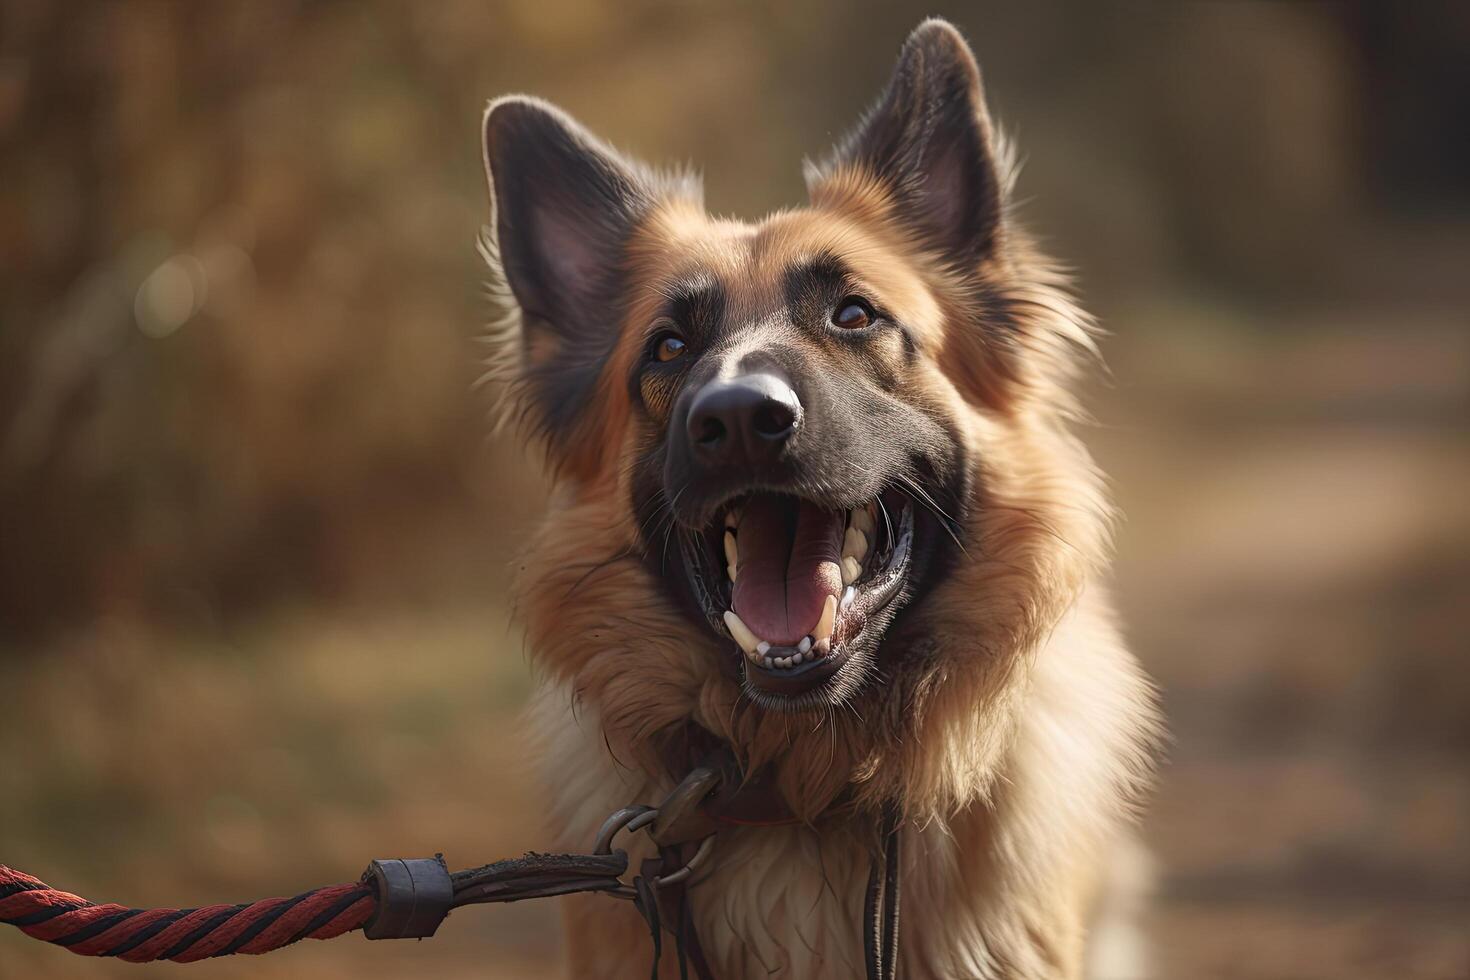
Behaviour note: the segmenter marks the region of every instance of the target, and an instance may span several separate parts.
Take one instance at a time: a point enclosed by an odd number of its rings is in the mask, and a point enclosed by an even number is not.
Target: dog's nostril
[[[724,425],[718,418],[706,417],[701,423],[697,439],[701,445],[713,446],[719,443],[726,435],[726,429]]]
[[[795,391],[782,379],[768,373],[716,379],[708,382],[694,393],[684,427],[685,444],[698,453],[704,463],[770,463],[778,457],[786,441],[801,423],[802,409]]]
[[[773,400],[768,400],[757,408],[752,417],[752,426],[757,434],[768,439],[779,438],[789,434],[795,423],[795,413],[787,404]]]

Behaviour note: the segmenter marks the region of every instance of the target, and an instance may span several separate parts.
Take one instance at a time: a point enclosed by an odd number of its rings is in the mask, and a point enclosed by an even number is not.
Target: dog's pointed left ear
[[[929,19],[908,37],[884,95],[825,162],[808,168],[807,181],[814,204],[862,192],[875,184],[887,197],[894,214],[923,245],[952,260],[977,261],[994,250],[1003,219],[1004,193],[991,122],[984,103],[979,69],[970,48],[957,29],[942,19]]]

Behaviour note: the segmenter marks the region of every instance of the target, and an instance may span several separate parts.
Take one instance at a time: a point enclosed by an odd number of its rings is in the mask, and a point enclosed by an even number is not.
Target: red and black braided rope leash
[[[80,955],[112,957],[131,962],[171,961],[184,963],[224,955],[265,953],[307,939],[330,939],[361,928],[369,939],[430,937],[452,909],[469,904],[518,901],[522,899],[590,891],[633,899],[638,889],[619,880],[629,864],[625,851],[589,855],[533,854],[451,874],[441,858],[373,861],[360,881],[317,888],[289,898],[272,898],[250,903],[185,909],[146,909],[99,903],[54,888],[26,873],[0,865],[0,923],[13,925],[30,937],[60,946]]]
[[[79,896],[53,888],[26,873],[0,865],[0,921],[17,927],[30,937],[62,946],[79,955],[116,957],[129,962],[169,961],[186,962],[239,953],[256,955],[309,938],[326,940],[363,927],[378,907],[372,887],[362,882],[314,889],[291,898],[272,898],[248,904],[216,905],[191,909],[142,909],[113,904],[95,904]]]

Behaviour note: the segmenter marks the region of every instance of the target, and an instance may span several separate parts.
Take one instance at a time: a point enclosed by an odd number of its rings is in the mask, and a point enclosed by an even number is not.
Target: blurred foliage
[[[1111,329],[1112,378],[1090,398],[1104,424],[1091,436],[1130,516],[1120,539],[1119,594],[1145,660],[1165,686],[1178,743],[1150,832],[1169,870],[1156,917],[1175,976],[1464,976],[1470,897],[1470,675],[1462,664],[1470,595],[1470,276],[1470,5],[1449,2],[948,4],[553,2],[180,3],[0,0],[0,690],[13,708],[0,722],[0,856],[65,886],[131,902],[210,901],[315,885],[378,854],[447,851],[462,864],[541,844],[513,715],[529,683],[501,608],[508,569],[545,486],[512,438],[490,435],[473,341],[487,315],[473,239],[486,216],[477,124],[487,98],[527,90],[557,101],[615,144],[654,162],[695,161],[713,211],[749,215],[802,201],[799,159],[821,153],[882,86],[902,37],[925,13],[950,15],[974,41],[996,112],[1024,150],[1023,215],[1080,274],[1085,299]],[[261,962],[190,967],[217,976],[530,972],[555,949],[550,908],[488,912],[416,951],[323,947]],[[0,971],[104,971],[0,934]]]

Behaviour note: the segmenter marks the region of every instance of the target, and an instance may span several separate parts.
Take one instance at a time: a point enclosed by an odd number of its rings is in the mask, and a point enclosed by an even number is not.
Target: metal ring
[[[704,839],[694,856],[680,869],[670,874],[656,878],[654,884],[660,887],[681,882],[688,878],[705,860],[712,849],[715,838],[713,834]]]
[[[634,805],[618,809],[606,819],[598,833],[592,854],[601,855],[611,854],[611,842],[618,832],[626,827],[636,829],[652,821],[657,815],[657,809],[644,805]],[[631,826],[640,818],[645,818],[635,826]]]

